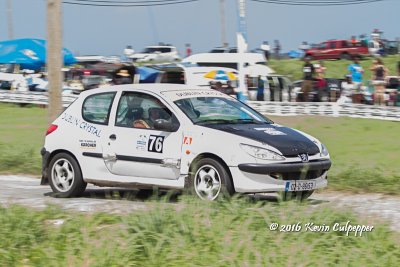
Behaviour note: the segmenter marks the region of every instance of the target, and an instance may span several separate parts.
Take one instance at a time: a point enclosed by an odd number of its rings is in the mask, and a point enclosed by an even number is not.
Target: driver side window
[[[172,117],[172,113],[162,102],[153,96],[142,93],[132,92],[124,92],[121,97],[118,105],[117,114],[115,125],[122,127],[126,127],[146,129],[155,129],[154,124],[156,120],[162,120],[171,121]]]

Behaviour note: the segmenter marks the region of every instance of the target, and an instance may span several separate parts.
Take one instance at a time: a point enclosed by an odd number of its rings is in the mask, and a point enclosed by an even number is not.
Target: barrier
[[[5,90],[0,90],[0,102],[16,103],[25,104],[27,104],[48,105],[48,93],[46,92],[25,92]],[[63,95],[62,98],[62,103],[63,107],[66,107],[75,100],[78,96],[76,95]]]
[[[336,117],[343,116],[365,118],[369,118],[385,120],[400,121],[400,107],[377,106],[358,104],[339,104],[335,102],[281,102],[259,101],[249,101],[246,103],[256,110],[264,114],[284,116],[307,115],[313,115],[332,116]],[[48,104],[48,93],[44,92],[23,92],[4,90],[0,90],[0,102],[46,105]],[[78,95],[63,95],[62,100],[63,106],[66,107],[76,99]]]

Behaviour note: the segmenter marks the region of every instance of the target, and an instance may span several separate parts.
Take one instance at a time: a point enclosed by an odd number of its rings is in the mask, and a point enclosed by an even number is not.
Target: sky
[[[63,4],[63,45],[77,55],[122,55],[124,48],[128,45],[132,45],[133,49],[138,52],[148,45],[153,45],[161,42],[174,44],[183,56],[185,44],[190,43],[194,53],[206,52],[214,47],[221,45],[220,5],[218,0],[200,0],[192,3],[153,7],[93,7],[75,6]],[[398,12],[400,8],[400,0],[385,0],[380,2],[348,6],[314,7],[288,6],[260,3],[247,0],[246,5],[246,11],[248,42],[250,49],[258,48],[263,41],[269,41],[271,45],[275,39],[280,40],[284,52],[298,48],[302,40],[311,43],[318,43],[328,39],[348,39],[353,35],[370,34],[373,29],[381,29],[387,39],[394,39],[400,36],[400,28],[398,22]],[[13,10],[13,18],[14,38],[35,38],[46,39],[46,0],[12,0]],[[236,46],[237,14],[237,0],[225,0],[225,24],[227,40],[230,46]],[[8,40],[8,32],[6,0],[0,0],[0,41]]]

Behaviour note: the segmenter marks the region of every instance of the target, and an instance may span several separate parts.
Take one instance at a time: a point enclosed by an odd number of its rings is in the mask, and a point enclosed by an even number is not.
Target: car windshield
[[[159,49],[161,48],[148,47],[144,49],[142,53],[154,53],[161,50]]]
[[[205,125],[208,124],[243,124],[247,123],[264,124],[274,123],[238,100],[220,97],[195,97],[193,98],[181,99],[174,102],[186,115],[195,124]]]

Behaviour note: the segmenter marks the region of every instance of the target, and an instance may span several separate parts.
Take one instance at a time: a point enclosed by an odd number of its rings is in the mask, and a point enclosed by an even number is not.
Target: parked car
[[[160,45],[156,46],[147,46],[142,53],[133,53],[135,54],[129,56],[130,59],[135,62],[160,61],[175,61],[180,60],[180,57],[177,51],[176,47],[167,45]]]
[[[314,60],[329,59],[350,59],[356,56],[368,56],[369,52],[368,45],[360,42],[354,44],[349,41],[345,40],[331,40],[320,43],[317,47],[309,49],[305,51],[305,56],[310,58]]]
[[[77,196],[85,190],[87,183],[103,186],[110,186],[143,188],[188,189],[202,199],[213,200],[225,194],[242,193],[275,192],[294,193],[300,198],[307,198],[312,194],[313,190],[327,186],[327,173],[331,165],[330,157],[327,148],[315,138],[300,131],[276,124],[243,103],[235,99],[215,90],[172,84],[136,84],[115,86],[84,91],[50,126],[47,131],[44,146],[41,153],[43,159],[42,184],[49,183],[54,193],[60,197],[70,197]]]
[[[230,47],[232,48],[224,47],[217,47],[210,50],[209,54],[210,53],[236,53],[238,52],[236,47]]]

